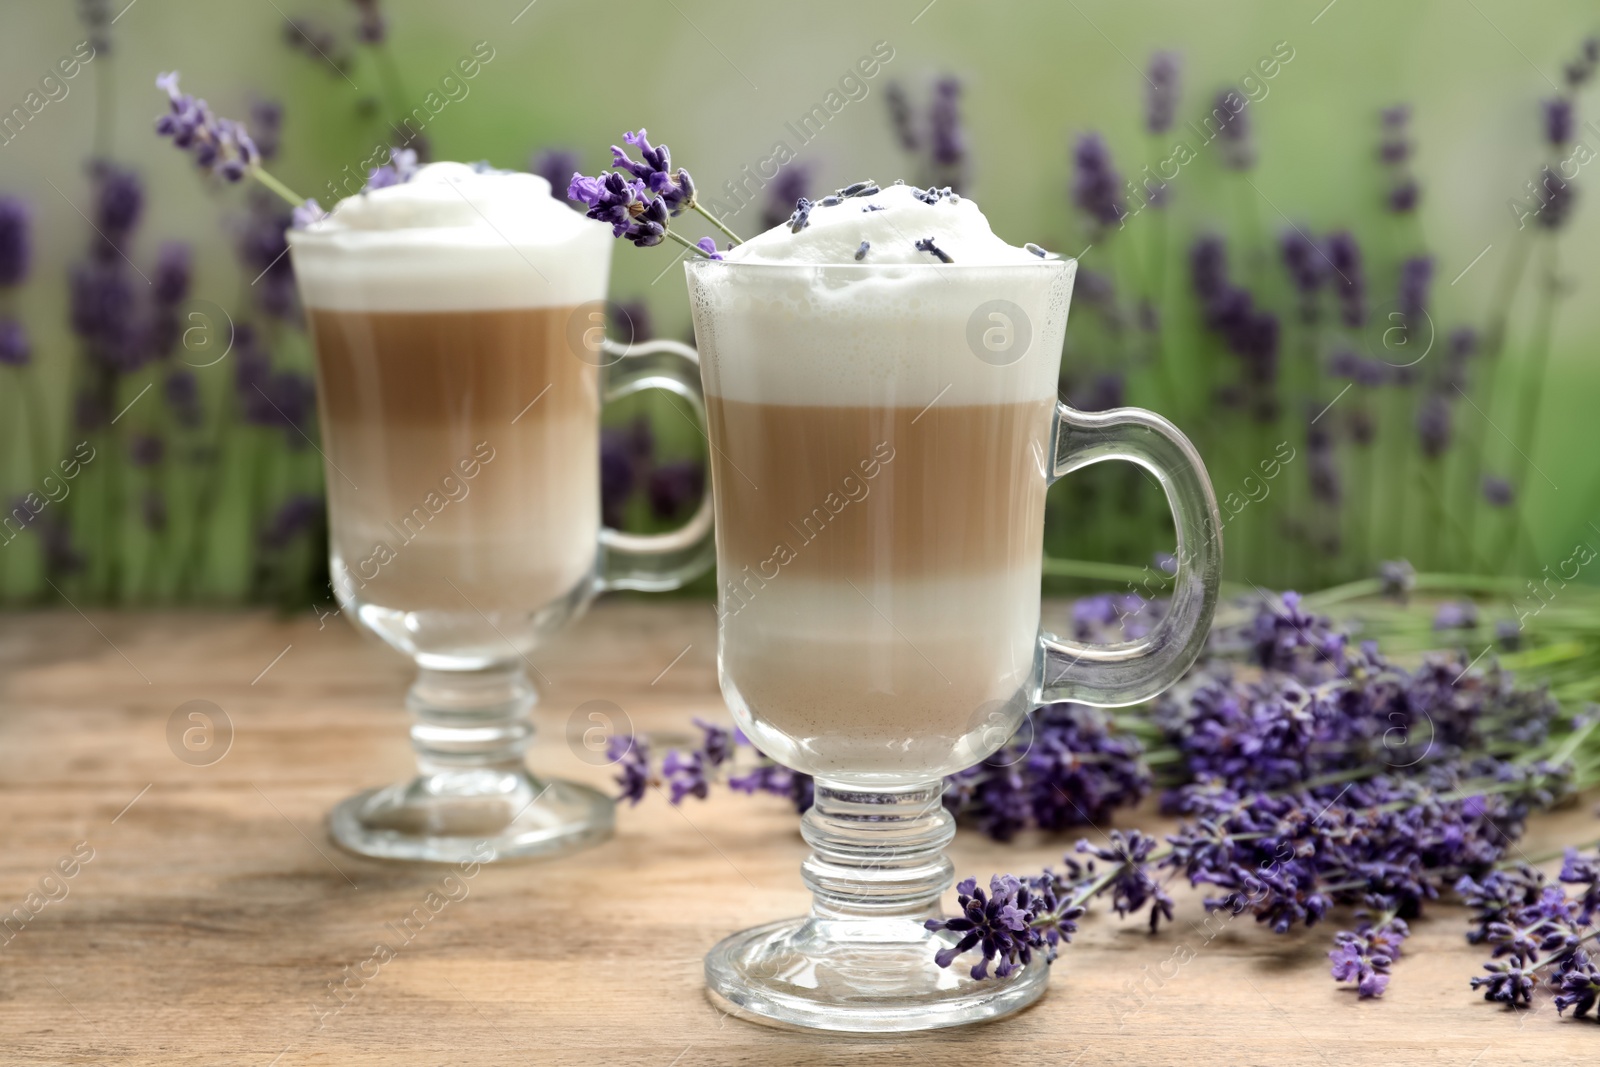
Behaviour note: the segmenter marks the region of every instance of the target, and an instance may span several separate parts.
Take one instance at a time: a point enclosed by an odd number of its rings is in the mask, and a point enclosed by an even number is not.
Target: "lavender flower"
[[[900,145],[905,152],[914,153],[919,149],[919,141],[913,122],[912,108],[902,86],[898,82],[890,81],[885,88],[885,99],[890,112],[891,124]]]
[[[417,151],[407,148],[390,149],[389,163],[372,169],[369,174],[363,191],[375,190],[409,182],[419,168]]]
[[[1400,943],[1410,934],[1405,922],[1393,919],[1382,928],[1375,928],[1365,922],[1355,933],[1340,931],[1335,936],[1335,948],[1328,954],[1333,963],[1332,974],[1336,981],[1354,984],[1361,999],[1377,997],[1384,993],[1390,980],[1390,969]]]
[[[638,247],[650,247],[661,243],[667,231],[668,211],[661,197],[650,195],[643,181],[626,179],[621,173],[613,171],[599,178],[589,178],[575,173],[568,188],[568,198],[587,205],[587,217],[612,224],[613,237],[629,239]]]
[[[1407,214],[1416,210],[1420,199],[1420,187],[1415,180],[1408,176],[1398,179],[1388,192],[1386,198],[1386,206],[1392,214]]]
[[[26,203],[19,198],[0,195],[0,287],[10,287],[22,284],[30,272],[32,255],[31,224],[31,213]]]
[[[1123,183],[1115,169],[1107,146],[1100,134],[1092,132],[1078,137],[1073,150],[1075,174],[1072,190],[1072,197],[1077,206],[1100,226],[1121,225],[1127,211],[1123,195]]]
[[[203,418],[200,403],[198,379],[193,371],[187,368],[175,368],[168,373],[163,389],[166,402],[178,424],[185,429],[194,429],[202,424]]]
[[[1550,166],[1544,166],[1538,182],[1540,206],[1534,217],[1539,226],[1552,231],[1560,229],[1570,217],[1576,195],[1573,184],[1563,179]]]
[[[297,298],[291,258],[286,254],[287,246],[286,231],[292,225],[294,216],[274,197],[259,189],[253,189],[248,199],[248,214],[235,224],[235,251],[246,273],[252,279],[251,292],[257,306],[264,314],[277,319],[293,320],[296,316]]]
[[[337,34],[312,20],[301,17],[286,18],[283,28],[283,41],[290,49],[318,62],[327,64],[332,74],[347,74],[352,62],[351,57]]]
[[[22,367],[30,364],[32,353],[31,344],[25,329],[20,322],[12,318],[2,318],[0,322],[0,366]]]
[[[967,152],[959,111],[959,99],[962,87],[960,80],[951,75],[938,80],[935,86],[933,102],[930,109],[930,151],[935,185],[947,186],[958,192],[962,190]]]
[[[260,534],[260,541],[264,549],[271,551],[286,548],[298,537],[320,521],[323,513],[323,502],[320,495],[297,493],[288,497],[273,514],[268,523]]]
[[[1180,59],[1176,53],[1168,51],[1157,51],[1151,56],[1147,76],[1145,123],[1147,131],[1153,135],[1163,134],[1170,129],[1174,120],[1179,89]]]
[[[1149,927],[1155,933],[1161,919],[1172,920],[1174,903],[1171,897],[1154,878],[1146,864],[1157,843],[1155,839],[1137,830],[1111,830],[1107,846],[1095,846],[1085,840],[1077,841],[1076,850],[1116,864],[1115,873],[1108,885],[1113,898],[1113,908],[1121,917],[1141,910],[1146,903],[1150,904]]]
[[[640,151],[642,161],[633,160],[626,150],[616,145],[611,146],[614,169],[631,173],[651,195],[659,199],[670,216],[676,216],[696,203],[694,184],[688,172],[680,167],[675,175],[671,169],[670,151],[667,145],[652,146],[648,140],[646,130],[642,128],[636,133],[630,132],[624,133],[624,142]]]
[[[1406,560],[1383,562],[1380,566],[1378,576],[1383,588],[1383,595],[1399,600],[1404,603],[1415,588],[1417,575],[1414,567]]]
[[[253,140],[242,124],[212,114],[204,101],[179,91],[179,74],[175,71],[158,76],[156,86],[168,94],[170,110],[156,121],[156,130],[160,135],[171,138],[176,147],[191,154],[197,165],[230,182],[237,182],[259,161],[260,155]]]
[[[262,161],[270,162],[276,157],[280,142],[283,118],[283,106],[274,100],[255,98],[249,105],[247,128]]]
[[[359,12],[359,20],[357,28],[357,38],[365,44],[381,44],[386,36],[386,21],[379,4],[378,0],[352,0]]]
[[[546,179],[550,184],[553,197],[561,198],[559,192],[581,166],[581,156],[575,151],[564,148],[555,147],[539,151],[530,158],[528,168],[530,172]],[[566,202],[576,210],[577,205],[570,200]]]
[[[662,464],[650,472],[647,487],[647,494],[652,515],[658,519],[671,520],[682,517],[699,503],[703,496],[705,473],[704,465],[696,460],[678,460]]]
[[[627,735],[618,735],[608,739],[607,758],[618,770],[616,781],[620,788],[619,799],[624,799],[634,806],[641,801],[653,783],[650,768],[650,755],[647,741],[639,737]]]
[[[1335,284],[1342,322],[1353,329],[1365,325],[1367,313],[1365,299],[1365,282],[1360,249],[1353,236],[1348,231],[1338,231],[1329,236],[1326,247],[1328,260],[1337,277]]]
[[[1570,97],[1557,97],[1544,101],[1543,107],[1545,124],[1545,136],[1550,145],[1555,148],[1563,148],[1571,142],[1575,126],[1574,107]]]
[[[783,223],[790,217],[798,201],[806,197],[811,188],[812,168],[802,163],[792,162],[785,166],[767,188],[767,197],[762,210],[761,229],[767,230]]]
[[[1297,227],[1292,227],[1281,235],[1280,246],[1284,267],[1294,285],[1304,300],[1311,300],[1314,309],[1314,297],[1327,277],[1327,260],[1311,239]]]
[[[128,240],[142,216],[144,201],[143,185],[137,175],[131,171],[110,164],[98,164],[95,169],[94,182],[95,188],[94,224],[105,244],[98,247],[103,258],[112,258],[120,245]]]
[[[1020,966],[1030,965],[1036,952],[1045,953],[1047,962],[1054,957],[1055,944],[1069,940],[1082,909],[1074,907],[1060,909],[1050,891],[1049,878],[1025,882],[1009,875],[992,876],[988,895],[970,877],[956,887],[961,915],[947,920],[930,919],[924,924],[930,931],[947,931],[960,936],[954,945],[939,951],[934,958],[940,967],[949,967],[957,957],[976,948],[981,952],[981,961],[970,969],[971,976],[979,981],[988,977],[990,964],[997,960],[994,977],[1006,978]],[[1049,940],[1036,923],[1049,922],[1052,936]]]
[[[1514,502],[1515,492],[1511,484],[1507,479],[1491,475],[1487,475],[1483,477],[1481,489],[1485,501],[1495,508],[1503,508],[1508,507]]]
[[[129,442],[129,459],[135,467],[150,467],[159,464],[165,456],[165,442],[160,438],[150,434],[138,434]]]
[[[1251,140],[1249,120],[1247,116],[1248,99],[1231,87],[1219,91],[1215,99],[1212,116],[1217,125],[1217,136],[1222,147],[1224,165],[1229,169],[1243,171],[1253,166],[1255,161],[1255,150]]]
[[[192,273],[192,247],[184,242],[165,242],[160,247],[152,280],[152,296],[159,304],[171,306],[181,303],[187,296],[190,288]]]
[[[1483,987],[1485,999],[1499,1002],[1514,1006],[1521,1004],[1525,1006],[1530,1005],[1536,982],[1536,970],[1520,957],[1513,955],[1507,959],[1485,963],[1484,969],[1489,975],[1471,978],[1471,987],[1475,990]]]
[[[1423,398],[1416,415],[1416,428],[1421,453],[1428,460],[1437,460],[1448,449],[1451,433],[1451,410],[1447,400],[1441,393],[1431,392]]]
[[[1477,628],[1478,623],[1478,615],[1476,607],[1471,601],[1449,601],[1440,605],[1435,614],[1433,625],[1434,630],[1469,629]]]

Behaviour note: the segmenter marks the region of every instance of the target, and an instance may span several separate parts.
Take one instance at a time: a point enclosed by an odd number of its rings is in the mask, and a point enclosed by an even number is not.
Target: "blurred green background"
[[[433,156],[524,168],[537,149],[572,148],[594,174],[622,132],[646,125],[709,194],[785,140],[811,170],[813,193],[863,178],[919,177],[892,132],[884,90],[897,81],[921,115],[940,76],[957,76],[968,161],[962,189],[977,199],[1002,237],[1074,254],[1115,282],[1122,304],[1097,324],[1076,301],[1065,371],[1080,388],[1098,370],[1125,374],[1125,400],[1167,412],[1200,443],[1220,497],[1237,490],[1279,439],[1294,441],[1293,477],[1229,526],[1230,577],[1308,587],[1370,574],[1380,559],[1412,557],[1422,568],[1537,575],[1584,538],[1600,546],[1593,412],[1600,390],[1593,276],[1600,250],[1583,167],[1573,216],[1528,253],[1505,333],[1503,371],[1469,388],[1480,407],[1457,403],[1435,507],[1414,481],[1413,393],[1392,408],[1374,400],[1379,435],[1364,456],[1344,448],[1342,502],[1319,512],[1304,488],[1306,429],[1298,395],[1263,426],[1212,401],[1207,334],[1187,293],[1190,240],[1210,228],[1229,235],[1234,272],[1287,318],[1293,299],[1278,265],[1277,236],[1292,225],[1318,237],[1347,228],[1362,242],[1373,314],[1394,297],[1399,258],[1423,251],[1434,259],[1429,314],[1438,329],[1491,326],[1521,238],[1513,208],[1548,158],[1540,106],[1600,19],[1591,3],[1463,0],[1387,4],[1364,0],[1170,2],[917,0],[789,5],[693,0],[599,3],[576,0],[383,0],[386,42],[378,49],[356,39],[363,5],[346,2],[111,0],[108,48],[0,149],[0,191],[31,204],[36,245],[30,284],[4,297],[31,337],[37,401],[0,367],[0,485],[9,500],[38,481],[25,433],[43,433],[62,456],[70,453],[76,341],[69,327],[68,270],[86,248],[94,192],[87,164],[97,151],[143,178],[146,208],[128,257],[148,265],[162,240],[195,245],[190,299],[248,317],[249,280],[234,251],[247,190],[210,181],[151,129],[166,103],[152,80],[172,69],[220,115],[244,118],[257,98],[282,103],[282,144],[271,171],[299,193],[332,201],[326,187],[384,143],[390,112],[415,105],[480,41],[495,57],[426,127]],[[208,549],[199,574],[180,579],[191,544],[157,548],[126,491],[119,514],[73,513],[74,521],[125,526],[129,559],[154,551],[164,577],[96,577],[97,559],[67,585],[93,600],[310,600],[321,586],[316,532],[262,563],[261,535],[287,494],[316,492],[316,455],[268,458],[273,445],[220,432],[215,510],[196,531]],[[1168,204],[1101,234],[1072,205],[1074,138],[1099,130],[1127,179],[1209,111],[1213,96],[1286,47],[1293,54],[1247,110],[1257,158],[1244,183],[1209,153],[1169,183]],[[1057,574],[1134,580],[1170,541],[1158,494],[1135,475],[1106,472],[1052,490],[1051,555],[1129,570],[1062,564]],[[16,106],[87,33],[73,4],[12,3],[0,14],[0,107]],[[648,302],[657,334],[685,337],[689,315],[674,249],[616,249],[612,297]],[[1376,158],[1382,108],[1410,103],[1411,171],[1423,192],[1414,219],[1383,210],[1388,178]],[[881,72],[803,148],[789,128],[882,40],[894,53]],[[1145,68],[1157,48],[1182,55],[1178,128],[1156,139],[1144,132]],[[1457,457],[1470,441],[1483,444],[1485,471],[1528,465],[1507,516],[1466,503],[1479,476]],[[19,541],[0,550],[6,602],[47,599],[43,549]],[[1142,300],[1159,310],[1169,387],[1140,371],[1125,333]],[[645,405],[610,415],[619,424],[650,415],[659,456],[691,456],[700,442],[692,428]],[[303,336],[272,330],[274,366],[309,368]],[[324,57],[284,43],[288,17],[325,30]],[[195,372],[212,411],[232,386],[227,362]],[[1521,390],[1540,390],[1530,432],[1518,433]],[[728,219],[740,233],[759,229],[759,201]],[[1600,150],[1580,97],[1575,140]],[[1338,547],[1318,547],[1316,525],[1344,529]],[[1381,514],[1397,504],[1407,512],[1394,534]],[[1357,347],[1375,335],[1371,326],[1343,338]],[[177,476],[170,522],[184,520]],[[631,522],[661,522],[635,501]],[[1481,400],[1504,390],[1488,418]]]

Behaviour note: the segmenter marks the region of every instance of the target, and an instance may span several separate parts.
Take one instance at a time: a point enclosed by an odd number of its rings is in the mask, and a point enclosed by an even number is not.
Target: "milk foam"
[[[811,207],[807,224],[796,233],[784,223],[726,252],[724,262],[690,262],[689,283],[706,392],[730,399],[792,405],[865,405],[996,404],[1055,397],[1060,353],[1076,263],[1014,247],[995,235],[974,201],[945,195],[925,203],[911,186],[890,185],[873,195],[842,198],[838,204]],[[927,238],[952,261],[946,263],[915,245]],[[855,258],[864,240],[869,245],[861,260]]]
[[[547,180],[527,173],[481,171],[462,163],[424,165],[405,183],[360,193],[340,201],[326,218],[288,237],[304,303],[308,306],[351,311],[436,311],[569,306],[605,298],[612,241],[606,226],[588,219],[552,197]]]
[[[931,238],[936,246],[959,265],[1037,264],[1039,257],[996,236],[975,201],[965,197],[940,195],[935,199],[926,192],[907,185],[890,185],[871,195],[840,198],[838,203],[825,206],[819,201],[811,207],[804,226],[796,233],[784,222],[723,254],[729,262],[841,264],[931,264],[941,262],[932,252],[917,249],[917,242]],[[854,258],[865,240],[869,247],[860,261]]]

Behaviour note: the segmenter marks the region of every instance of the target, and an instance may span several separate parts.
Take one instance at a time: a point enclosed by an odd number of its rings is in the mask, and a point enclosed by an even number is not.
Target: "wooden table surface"
[[[21,906],[44,883],[54,899],[0,937],[0,1062],[7,1064],[610,1064],[685,1067],[702,1064],[1273,1064],[1420,1064],[1456,1067],[1593,1062],[1600,1031],[1558,1016],[1547,1000],[1520,1016],[1484,1002],[1465,986],[1483,954],[1463,942],[1464,912],[1443,906],[1418,925],[1386,998],[1364,1003],[1330,981],[1325,954],[1335,925],[1278,938],[1241,919],[1207,939],[1197,896],[1181,894],[1177,925],[1158,936],[1098,913],[1054,967],[1050,992],[1027,1012],[987,1026],[906,1037],[853,1039],[773,1030],[714,1010],[702,995],[701,955],[726,932],[806,909],[796,817],[781,800],[720,794],[676,811],[658,797],[619,813],[616,838],[592,851],[554,861],[486,867],[371,977],[351,980],[348,1004],[329,991],[394,937],[389,930],[442,885],[443,869],[372,862],[337,850],[324,832],[324,813],[350,791],[406,776],[412,766],[401,699],[411,668],[341,620],[217,614],[60,613],[0,616],[0,783],[6,825],[0,859],[0,914]],[[714,680],[714,620],[706,604],[605,602],[535,660],[547,677],[533,766],[605,785],[609,772],[578,760],[563,739],[567,715],[582,701],[603,697],[622,707],[640,732],[683,733],[694,715],[727,720]],[[206,767],[181,762],[167,743],[168,719],[187,700],[209,700],[227,712],[235,734],[226,756]],[[963,831],[952,850],[960,874],[1038,870],[1071,845],[1069,838],[1000,846]],[[1524,849],[1596,836],[1592,802],[1537,820]],[[1160,826],[1159,819],[1125,813],[1119,823]]]

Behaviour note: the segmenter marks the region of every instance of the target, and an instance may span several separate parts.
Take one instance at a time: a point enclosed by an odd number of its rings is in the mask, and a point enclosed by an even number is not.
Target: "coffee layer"
[[[832,581],[955,576],[1038,568],[1041,551],[1046,480],[1044,472],[1053,400],[987,405],[933,404],[924,408],[759,404],[708,395],[720,576],[724,593],[797,578]]]
[[[346,569],[358,600],[401,610],[528,613],[568,593],[592,568],[599,519],[598,460],[599,370],[570,353],[567,340],[570,307],[469,312],[365,313],[312,308],[308,315],[318,355],[319,390],[334,554]]]

